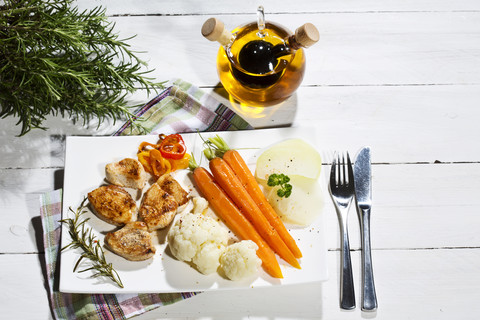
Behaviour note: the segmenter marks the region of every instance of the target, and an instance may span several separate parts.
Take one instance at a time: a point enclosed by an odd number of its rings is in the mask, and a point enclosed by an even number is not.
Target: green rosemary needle
[[[123,284],[118,274],[114,269],[111,263],[107,263],[102,246],[93,233],[91,229],[85,226],[85,223],[90,219],[88,218],[80,220],[81,216],[86,212],[86,202],[87,198],[85,198],[75,212],[70,206],[69,210],[74,214],[74,218],[63,219],[61,222],[67,224],[70,236],[72,240],[71,243],[61,249],[62,251],[68,248],[76,249],[79,248],[83,251],[76,263],[74,267],[73,272],[77,270],[81,262],[85,259],[90,260],[91,267],[78,271],[80,273],[92,270],[93,274],[92,277],[94,278],[102,276],[107,277],[116,283],[119,287],[124,288]]]

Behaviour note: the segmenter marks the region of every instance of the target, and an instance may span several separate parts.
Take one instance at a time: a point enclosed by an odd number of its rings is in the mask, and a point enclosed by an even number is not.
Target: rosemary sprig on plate
[[[106,261],[103,249],[100,243],[90,228],[86,227],[85,223],[90,219],[88,218],[81,220],[81,216],[86,212],[86,202],[87,198],[85,198],[75,212],[70,206],[69,210],[76,215],[72,218],[64,219],[60,222],[67,224],[69,232],[72,242],[61,249],[62,251],[68,248],[76,249],[80,248],[83,252],[74,267],[73,272],[77,270],[82,260],[86,259],[90,260],[91,267],[78,271],[80,273],[92,270],[95,273],[91,276],[94,278],[103,276],[109,278],[116,283],[119,287],[124,288],[123,284],[118,274],[114,269],[111,263]]]

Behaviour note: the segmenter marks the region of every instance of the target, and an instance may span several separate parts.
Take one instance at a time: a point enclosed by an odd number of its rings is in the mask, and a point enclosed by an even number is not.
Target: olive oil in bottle
[[[231,33],[226,30],[222,22],[214,18],[206,21],[202,29],[202,33],[207,39],[220,42],[221,46],[217,55],[217,69],[221,83],[229,94],[241,103],[251,106],[267,106],[276,104],[290,97],[301,83],[305,70],[305,61],[304,48],[308,47],[318,41],[318,30],[311,24],[307,23],[296,30],[295,34],[291,34],[288,30],[277,24],[267,22],[262,24],[255,22],[234,29]]]

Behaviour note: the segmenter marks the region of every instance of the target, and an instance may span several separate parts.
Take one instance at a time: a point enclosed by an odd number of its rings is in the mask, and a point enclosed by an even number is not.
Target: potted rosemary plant
[[[81,12],[77,7],[72,6],[73,0],[4,0],[0,6],[0,117],[18,117],[19,135],[23,135],[35,128],[46,129],[42,124],[47,115],[58,115],[69,118],[75,121],[82,120],[86,122],[95,117],[100,123],[108,118],[135,120],[132,111],[133,106],[128,106],[126,96],[138,88],[150,90],[162,87],[162,83],[155,82],[146,75],[153,70],[147,70],[145,62],[138,58],[126,42],[130,39],[120,39],[114,32],[114,25],[107,17],[103,8],[99,7]]]

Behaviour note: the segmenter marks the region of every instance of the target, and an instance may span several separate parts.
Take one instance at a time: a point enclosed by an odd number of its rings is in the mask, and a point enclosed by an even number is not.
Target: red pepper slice
[[[161,141],[160,146],[160,151],[163,157],[177,160],[182,159],[186,152],[186,147],[183,139],[180,134],[172,134],[167,136]]]

